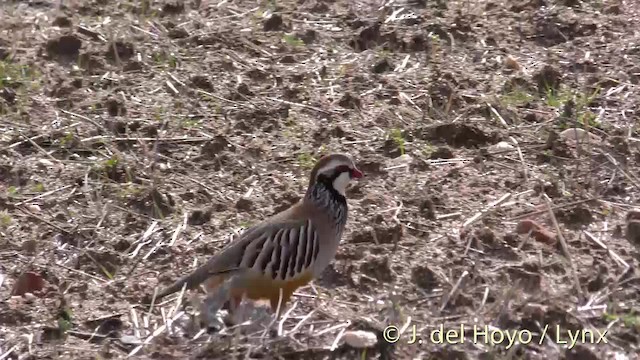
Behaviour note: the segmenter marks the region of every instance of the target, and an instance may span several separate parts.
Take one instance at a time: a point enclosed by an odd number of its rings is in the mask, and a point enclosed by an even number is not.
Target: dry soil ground
[[[639,3],[634,0],[562,0],[342,1],[320,0],[248,1],[63,1],[5,1],[0,11],[0,359],[118,359],[132,353],[140,359],[239,358],[530,359],[638,359],[640,333],[637,222],[626,237],[626,216],[639,199],[640,132],[638,111],[640,71]],[[313,160],[333,150],[351,153],[367,176],[349,190],[349,226],[336,260],[320,280],[300,290],[283,322],[267,333],[246,326],[198,336],[188,292],[176,309],[176,296],[150,307],[148,297],[159,284],[167,285],[226,244],[231,233],[291,204],[302,195]],[[428,334],[441,323],[446,330],[474,324],[512,331],[529,331],[532,338],[509,347],[506,340],[493,345],[467,331],[464,344],[433,344]],[[381,330],[390,324],[415,328],[424,341],[410,346],[407,332],[395,345],[384,342]],[[343,330],[375,331],[380,341],[366,351],[344,344]],[[607,330],[607,343],[564,345],[568,331]],[[186,311],[166,329],[164,323]]]

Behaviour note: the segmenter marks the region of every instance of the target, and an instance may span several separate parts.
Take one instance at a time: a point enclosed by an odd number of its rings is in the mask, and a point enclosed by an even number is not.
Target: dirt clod
[[[534,185],[533,189],[538,195],[543,193],[547,195],[551,198],[556,198],[562,196],[559,186],[558,182],[550,182],[540,181]]]
[[[191,78],[191,83],[196,87],[205,90],[212,90],[213,88],[212,84],[209,79],[206,75],[193,75]]]
[[[474,147],[496,142],[496,135],[489,135],[476,126],[458,123],[453,123],[449,124],[437,125],[424,128],[420,131],[420,136],[426,140],[438,141],[442,141],[451,146],[456,147],[464,146],[465,147]]]
[[[164,194],[157,189],[152,188],[150,189],[146,189],[141,193],[133,197],[128,200],[128,205],[144,214],[148,216],[152,216],[165,217],[173,212],[175,204],[174,205],[173,200],[169,194]],[[127,178],[121,173],[118,177],[121,181]]]
[[[419,207],[420,213],[421,215],[427,219],[431,219],[431,220],[435,219],[436,213],[435,207],[435,203],[432,198],[428,198],[422,200]]]
[[[240,211],[246,212],[252,210],[254,205],[252,200],[248,198],[244,197],[242,197],[236,202],[235,207]]]
[[[475,237],[477,238],[479,242],[485,246],[492,247],[496,246],[499,243],[498,239],[491,229],[487,227],[483,227],[485,228],[477,229],[474,233]]]
[[[179,1],[169,0],[164,3],[161,10],[163,14],[170,15],[174,15],[182,13],[184,10],[184,3],[183,1]]]
[[[78,66],[79,66],[90,74],[93,74],[101,71],[104,69],[105,65],[104,61],[96,55],[89,53],[81,53],[78,58]]]
[[[118,241],[113,244],[113,249],[118,252],[124,252],[128,249],[130,248],[131,244],[128,240],[123,238],[124,239],[119,239]]]
[[[80,256],[78,260],[79,266],[83,269],[88,270],[95,274],[108,277],[113,275],[118,269],[122,262],[119,254],[105,249],[106,250],[91,250]]]
[[[605,266],[598,266],[596,276],[591,279],[587,280],[587,290],[590,292],[596,292],[601,290],[605,286],[606,280],[607,270]]]
[[[202,157],[207,159],[214,158],[220,155],[223,151],[228,150],[233,151],[234,148],[224,136],[218,135],[211,140],[206,142],[202,147],[200,152]]]
[[[106,50],[105,54],[106,58],[114,62],[117,58],[121,61],[126,61],[134,55],[134,47],[132,43],[120,41],[116,41],[108,44]]]
[[[28,239],[30,240],[25,240],[22,244],[21,248],[25,253],[30,255],[34,254],[37,250],[38,243],[34,240],[32,239]]]
[[[385,58],[375,63],[377,64],[375,64],[372,69],[373,73],[379,74],[392,70],[392,65],[387,58]]]
[[[411,273],[411,278],[414,283],[418,286],[426,291],[430,291],[438,286],[439,282],[436,273],[426,265],[418,265],[413,267]]]
[[[556,211],[556,216],[558,220],[565,223],[570,226],[579,226],[588,225],[594,221],[596,221],[591,211],[587,208],[583,206],[577,206],[570,209],[561,209]]]
[[[566,349],[564,355],[566,360],[595,360],[600,359],[590,348],[582,344],[578,344],[570,349]]]
[[[391,226],[387,226],[383,224],[376,224],[374,228],[367,227],[360,231],[354,234],[352,241],[355,243],[360,243],[367,242],[379,244],[388,243],[397,243],[402,236],[403,232],[402,226],[398,225]]]
[[[390,267],[389,258],[386,256],[374,256],[372,255],[367,258],[363,262],[360,267],[360,271],[364,274],[380,282],[385,283],[391,282],[395,277]]]
[[[554,245],[557,241],[556,234],[542,226],[542,225],[532,220],[526,219],[519,222],[516,227],[515,231],[519,234],[530,234],[536,241],[550,245]]]
[[[32,293],[32,294],[41,290],[45,287],[45,281],[40,273],[29,271],[21,274],[18,278],[14,284],[11,294],[15,296],[22,296],[28,293]]]
[[[212,209],[198,209],[191,212],[187,220],[187,223],[191,225],[202,225],[210,221],[212,216]]]
[[[351,42],[351,46],[358,51],[363,51],[373,47],[377,45],[381,37],[380,32],[380,24],[378,23],[373,24],[373,25],[366,27],[359,31],[359,32],[355,39]]]
[[[122,116],[126,115],[126,108],[123,101],[122,100],[117,98],[111,97],[112,98],[108,98],[105,102],[105,108],[107,109],[107,113],[111,116]],[[121,131],[122,133],[125,131]]]
[[[245,83],[240,83],[236,89],[237,93],[243,96],[252,96],[254,95],[252,91],[250,90],[249,86]]]
[[[630,243],[640,247],[640,219],[632,218],[628,218],[626,226],[625,234],[626,238]]]
[[[168,35],[170,38],[175,39],[181,39],[186,38],[190,35],[189,34],[184,28],[174,28],[170,30],[169,29]]]
[[[10,88],[3,88],[0,92],[0,97],[2,98],[10,104],[15,104],[16,94],[14,90]]]
[[[73,35],[64,35],[54,39],[49,40],[46,45],[46,50],[48,55],[54,57],[59,56],[64,57],[68,57],[72,58],[77,57],[82,46],[82,42],[77,36]]]
[[[545,65],[540,71],[533,75],[533,80],[537,83],[538,92],[546,95],[550,91],[556,91],[560,85],[562,77],[562,75],[558,69],[554,67],[549,65]]]
[[[266,20],[264,21],[263,26],[263,30],[266,31],[278,31],[283,29],[283,25],[284,25],[282,16],[278,14],[274,14]]]
[[[71,27],[72,25],[72,21],[66,16],[59,16],[55,18],[52,23],[53,26],[64,27]]]
[[[318,34],[315,30],[311,29],[308,29],[303,32],[305,33],[296,33],[296,37],[303,41],[305,44],[309,45],[315,42],[318,36]]]
[[[403,230],[404,228],[399,224],[395,224],[392,226],[386,226],[380,225],[375,227],[375,235],[379,243],[398,243],[402,237],[404,232]]]
[[[454,157],[454,155],[452,151],[449,147],[443,146],[441,146],[431,153],[429,157],[431,159],[449,159]]]
[[[627,221],[638,220],[640,220],[640,210],[632,210],[627,213],[626,218]]]
[[[357,109],[361,108],[361,102],[360,98],[356,96],[349,92],[346,92],[341,98],[338,103],[338,105],[344,108],[353,109]]]
[[[557,157],[566,158],[573,158],[573,153],[567,142],[562,139],[556,131],[550,131],[546,142],[545,149],[551,150],[553,156]],[[538,156],[539,160],[546,162],[552,161],[550,155],[545,153],[540,153]]]
[[[531,293],[535,293],[540,291],[542,279],[541,275],[537,272],[524,268],[510,267],[508,271],[511,280],[513,284],[518,284],[525,291]]]
[[[603,11],[605,14],[618,15],[622,13],[622,4],[619,3],[614,1],[614,3],[606,5]]]

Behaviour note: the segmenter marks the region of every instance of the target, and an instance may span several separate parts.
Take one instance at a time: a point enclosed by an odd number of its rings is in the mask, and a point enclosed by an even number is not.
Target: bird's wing
[[[286,280],[294,277],[312,264],[319,252],[319,243],[317,227],[310,218],[304,217],[297,218],[273,218],[249,228],[228,246],[194,271],[180,279],[159,294],[156,298],[160,298],[180,290],[186,284],[187,289],[193,289],[211,277],[218,275],[230,275],[241,272],[263,276],[268,276],[275,280]]]
[[[252,241],[242,251],[242,256],[236,256],[239,262],[235,264],[237,268],[250,269],[260,275],[275,280],[288,280],[294,278],[312,265],[318,255],[320,244],[319,234],[317,224],[310,218],[280,220],[271,222],[266,226],[251,234]]]

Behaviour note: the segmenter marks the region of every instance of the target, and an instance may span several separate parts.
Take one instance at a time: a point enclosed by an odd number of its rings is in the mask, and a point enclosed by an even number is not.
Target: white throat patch
[[[333,182],[333,188],[339,193],[344,196],[345,196],[345,192],[348,185],[351,179],[350,178],[350,174],[347,172],[342,172]]]

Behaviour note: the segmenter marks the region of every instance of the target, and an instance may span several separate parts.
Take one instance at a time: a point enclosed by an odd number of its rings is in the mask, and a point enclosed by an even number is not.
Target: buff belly
[[[307,285],[312,279],[313,275],[311,271],[307,271],[287,280],[275,280],[271,278],[263,277],[253,277],[244,282],[242,285],[231,289],[230,296],[234,309],[240,303],[243,297],[254,301],[269,300],[272,309],[275,313],[280,299],[280,289],[282,289],[282,299],[281,308],[283,308],[297,288]],[[208,279],[205,286],[208,292],[215,291],[218,286],[225,280],[225,276],[215,276]]]

